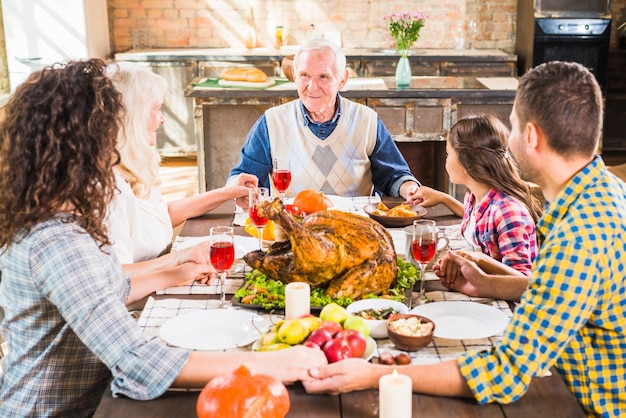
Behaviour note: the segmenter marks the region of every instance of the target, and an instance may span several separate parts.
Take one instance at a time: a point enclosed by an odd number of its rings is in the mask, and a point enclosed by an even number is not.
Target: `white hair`
[[[303,52],[318,51],[328,49],[333,52],[335,59],[335,69],[337,73],[336,75],[341,82],[345,78],[346,62],[346,57],[343,51],[335,41],[323,38],[311,38],[304,43],[295,55],[293,60],[294,76],[297,74],[298,61],[300,56]]]
[[[117,63],[110,66],[107,74],[122,96],[125,108],[124,127],[119,131],[117,146],[121,159],[118,169],[138,197],[149,197],[152,187],[158,186],[158,171],[161,159],[155,147],[149,145],[149,140],[152,133],[148,131],[148,123],[151,110],[156,103],[162,102],[167,88],[167,81],[161,76],[129,63]]]

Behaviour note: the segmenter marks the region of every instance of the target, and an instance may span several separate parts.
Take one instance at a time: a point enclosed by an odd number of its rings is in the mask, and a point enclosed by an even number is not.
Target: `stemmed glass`
[[[258,211],[257,205],[262,202],[270,200],[270,196],[269,189],[260,187],[262,188],[250,189],[249,192],[249,216],[252,222],[255,226],[257,228],[259,241],[259,249],[263,249],[263,227],[267,224],[268,220],[267,218],[259,216]]]
[[[224,285],[227,272],[232,266],[235,257],[234,248],[234,232],[233,227],[226,226],[210,227],[210,259],[212,266],[216,269],[219,274],[221,295],[219,308],[230,307],[230,303],[227,303],[225,299],[225,290]]]
[[[434,258],[437,248],[438,243],[436,222],[432,220],[416,220],[413,224],[413,237],[411,249],[414,257],[420,268],[420,286],[417,304],[420,305],[429,301],[425,294],[425,270],[430,261]]]
[[[273,162],[272,179],[274,186],[280,194],[280,199],[284,204],[284,198],[285,192],[288,188],[291,182],[290,159],[274,159]]]

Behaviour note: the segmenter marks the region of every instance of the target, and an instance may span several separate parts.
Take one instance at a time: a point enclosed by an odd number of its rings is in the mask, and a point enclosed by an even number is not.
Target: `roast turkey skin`
[[[366,294],[380,294],[389,289],[395,280],[397,273],[396,253],[391,236],[385,228],[374,220],[357,214],[334,210],[326,210],[311,214],[299,221],[291,214],[285,210],[279,199],[259,204],[259,214],[272,220],[283,228],[288,236],[288,240],[271,245],[267,252],[259,250],[248,253],[244,257],[245,262],[251,267],[259,270],[269,277],[286,283],[293,282],[307,282],[313,287],[327,286],[325,293],[332,298],[349,297],[355,300]]]

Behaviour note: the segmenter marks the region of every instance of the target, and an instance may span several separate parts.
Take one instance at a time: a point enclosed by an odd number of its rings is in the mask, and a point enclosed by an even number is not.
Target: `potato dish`
[[[422,323],[419,318],[415,317],[410,317],[408,318],[400,318],[389,322],[389,328],[393,331],[401,335],[410,336],[425,336],[430,334],[433,330],[433,322],[426,322]]]
[[[377,209],[373,210],[372,213],[379,216],[398,217],[414,217],[418,215],[412,208],[410,204],[400,204],[390,209],[383,203],[381,202],[377,204]]]

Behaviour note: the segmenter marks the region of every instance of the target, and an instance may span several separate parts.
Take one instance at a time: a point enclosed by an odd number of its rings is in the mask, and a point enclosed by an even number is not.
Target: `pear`
[[[256,349],[256,351],[275,351],[284,349],[292,347],[291,346],[291,345],[284,343],[273,343],[275,344],[265,345],[261,346]]]
[[[262,346],[266,346],[280,342],[279,341],[277,332],[271,331],[270,332],[263,334],[260,339],[260,345]]]
[[[300,320],[300,318],[297,318],[288,320],[279,328],[278,333],[278,338],[279,342],[285,343],[291,345],[295,345],[299,344],[305,340],[308,335],[306,328]]]
[[[321,321],[322,320],[318,317],[314,316],[310,315],[312,316],[307,316],[298,318],[297,320],[301,322],[305,328],[306,330],[307,336],[320,327]]]

